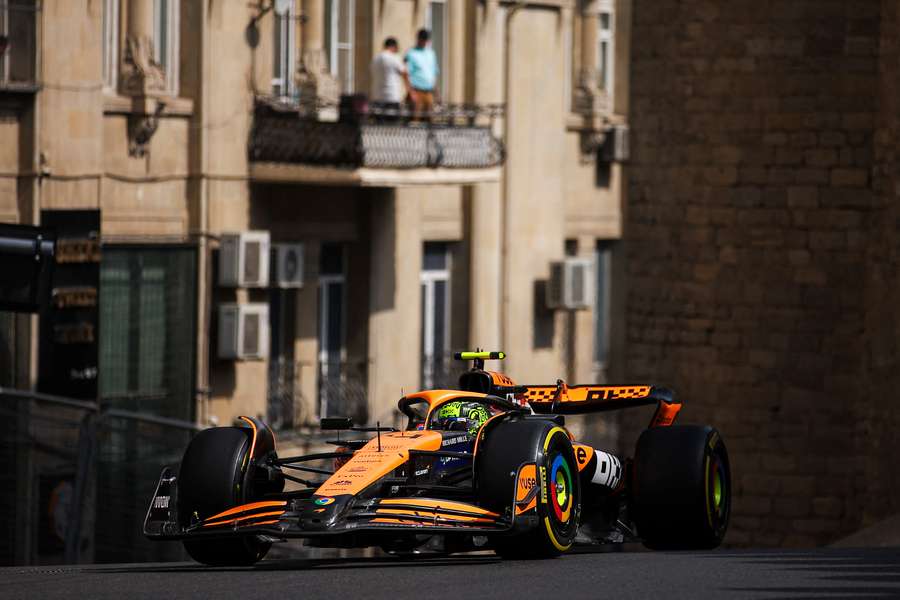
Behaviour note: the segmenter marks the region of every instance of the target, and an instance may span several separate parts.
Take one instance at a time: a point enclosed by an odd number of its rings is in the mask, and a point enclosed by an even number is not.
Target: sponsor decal
[[[620,460],[615,456],[611,454],[597,450],[595,453],[597,457],[597,463],[591,482],[613,489],[617,487],[622,476],[622,468]]]
[[[426,466],[426,468],[416,471],[415,472],[415,476],[418,476],[427,475],[429,470]]]
[[[581,466],[587,461],[587,453],[584,447],[578,447],[576,451],[576,459]]]
[[[318,505],[323,506],[328,505],[334,502],[336,498],[330,497],[320,497],[322,498],[317,498],[314,502]]]
[[[547,486],[542,484],[541,489],[541,503],[546,505],[547,499]],[[541,481],[546,481],[546,469],[544,466],[540,466],[540,477]]]
[[[468,441],[468,436],[464,435],[462,436],[458,436],[450,438],[447,438],[442,441],[442,446],[446,446],[453,445],[461,443]]]
[[[352,485],[352,482],[348,480],[338,480],[340,481],[332,482],[331,485],[338,486],[345,486]]]
[[[153,507],[155,509],[168,509],[170,501],[170,496],[158,496],[154,498]]]

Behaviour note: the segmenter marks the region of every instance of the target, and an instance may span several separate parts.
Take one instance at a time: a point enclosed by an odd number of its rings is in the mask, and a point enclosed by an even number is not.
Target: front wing
[[[516,519],[527,522],[531,515],[504,516],[464,501],[416,497],[400,497],[363,499],[349,496],[276,499],[253,502],[232,508],[202,520],[181,517],[178,513],[176,476],[167,467],[162,473],[144,523],[144,534],[151,539],[164,540],[253,534],[279,538],[311,538],[362,533],[394,533],[398,532],[439,534],[460,533],[475,535],[498,534],[514,529]]]

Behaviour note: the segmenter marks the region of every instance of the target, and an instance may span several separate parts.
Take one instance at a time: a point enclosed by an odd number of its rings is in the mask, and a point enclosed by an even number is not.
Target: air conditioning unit
[[[250,303],[246,304],[224,303],[219,306],[218,335],[218,357],[224,359],[262,359],[267,357],[269,353],[269,306],[264,303]]]
[[[270,267],[271,279],[273,287],[286,288],[298,288],[303,286],[304,274],[304,245],[299,243],[291,243],[289,244],[273,244],[271,254],[271,263]]]
[[[593,303],[593,293],[594,267],[593,260],[588,258],[566,258],[565,260],[551,263],[550,276],[546,289],[546,303],[549,308],[554,309],[576,310],[590,308]]]
[[[269,260],[270,236],[268,231],[249,231],[238,233],[225,233],[220,237],[219,260],[219,282],[222,287],[267,287],[269,280]]]
[[[626,162],[630,159],[630,145],[629,128],[625,125],[617,125],[605,131],[604,140],[601,145],[599,151],[599,158],[603,163]]]

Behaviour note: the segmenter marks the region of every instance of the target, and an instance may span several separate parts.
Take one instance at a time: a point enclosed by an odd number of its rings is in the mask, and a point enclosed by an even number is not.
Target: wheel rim
[[[727,464],[717,452],[708,457],[707,478],[707,506],[709,525],[715,530],[723,529],[727,522],[728,508],[730,490],[728,489]]]
[[[562,454],[556,454],[551,465],[550,481],[551,483],[551,496],[554,513],[558,521],[562,524],[566,524],[571,519],[573,500],[572,493],[572,478],[570,469],[565,459]]]

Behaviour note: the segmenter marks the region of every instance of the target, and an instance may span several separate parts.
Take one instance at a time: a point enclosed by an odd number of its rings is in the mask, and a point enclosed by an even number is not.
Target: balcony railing
[[[249,158],[251,162],[269,162],[351,168],[415,169],[419,168],[478,169],[498,166],[503,162],[504,154],[502,143],[493,133],[493,122],[502,112],[502,106],[443,105],[428,113],[415,113],[406,109],[364,104],[348,110],[342,109],[338,121],[324,121],[309,115],[298,105],[258,98],[249,143]]]
[[[366,363],[361,361],[319,361],[318,369],[319,417],[334,416],[347,416],[352,418],[355,423],[366,423],[368,418],[367,409],[368,404],[367,399]]]
[[[465,364],[450,359],[445,356],[436,357],[432,356],[425,356],[422,360],[421,380],[423,389],[457,389],[459,385],[459,376],[467,370]]]

